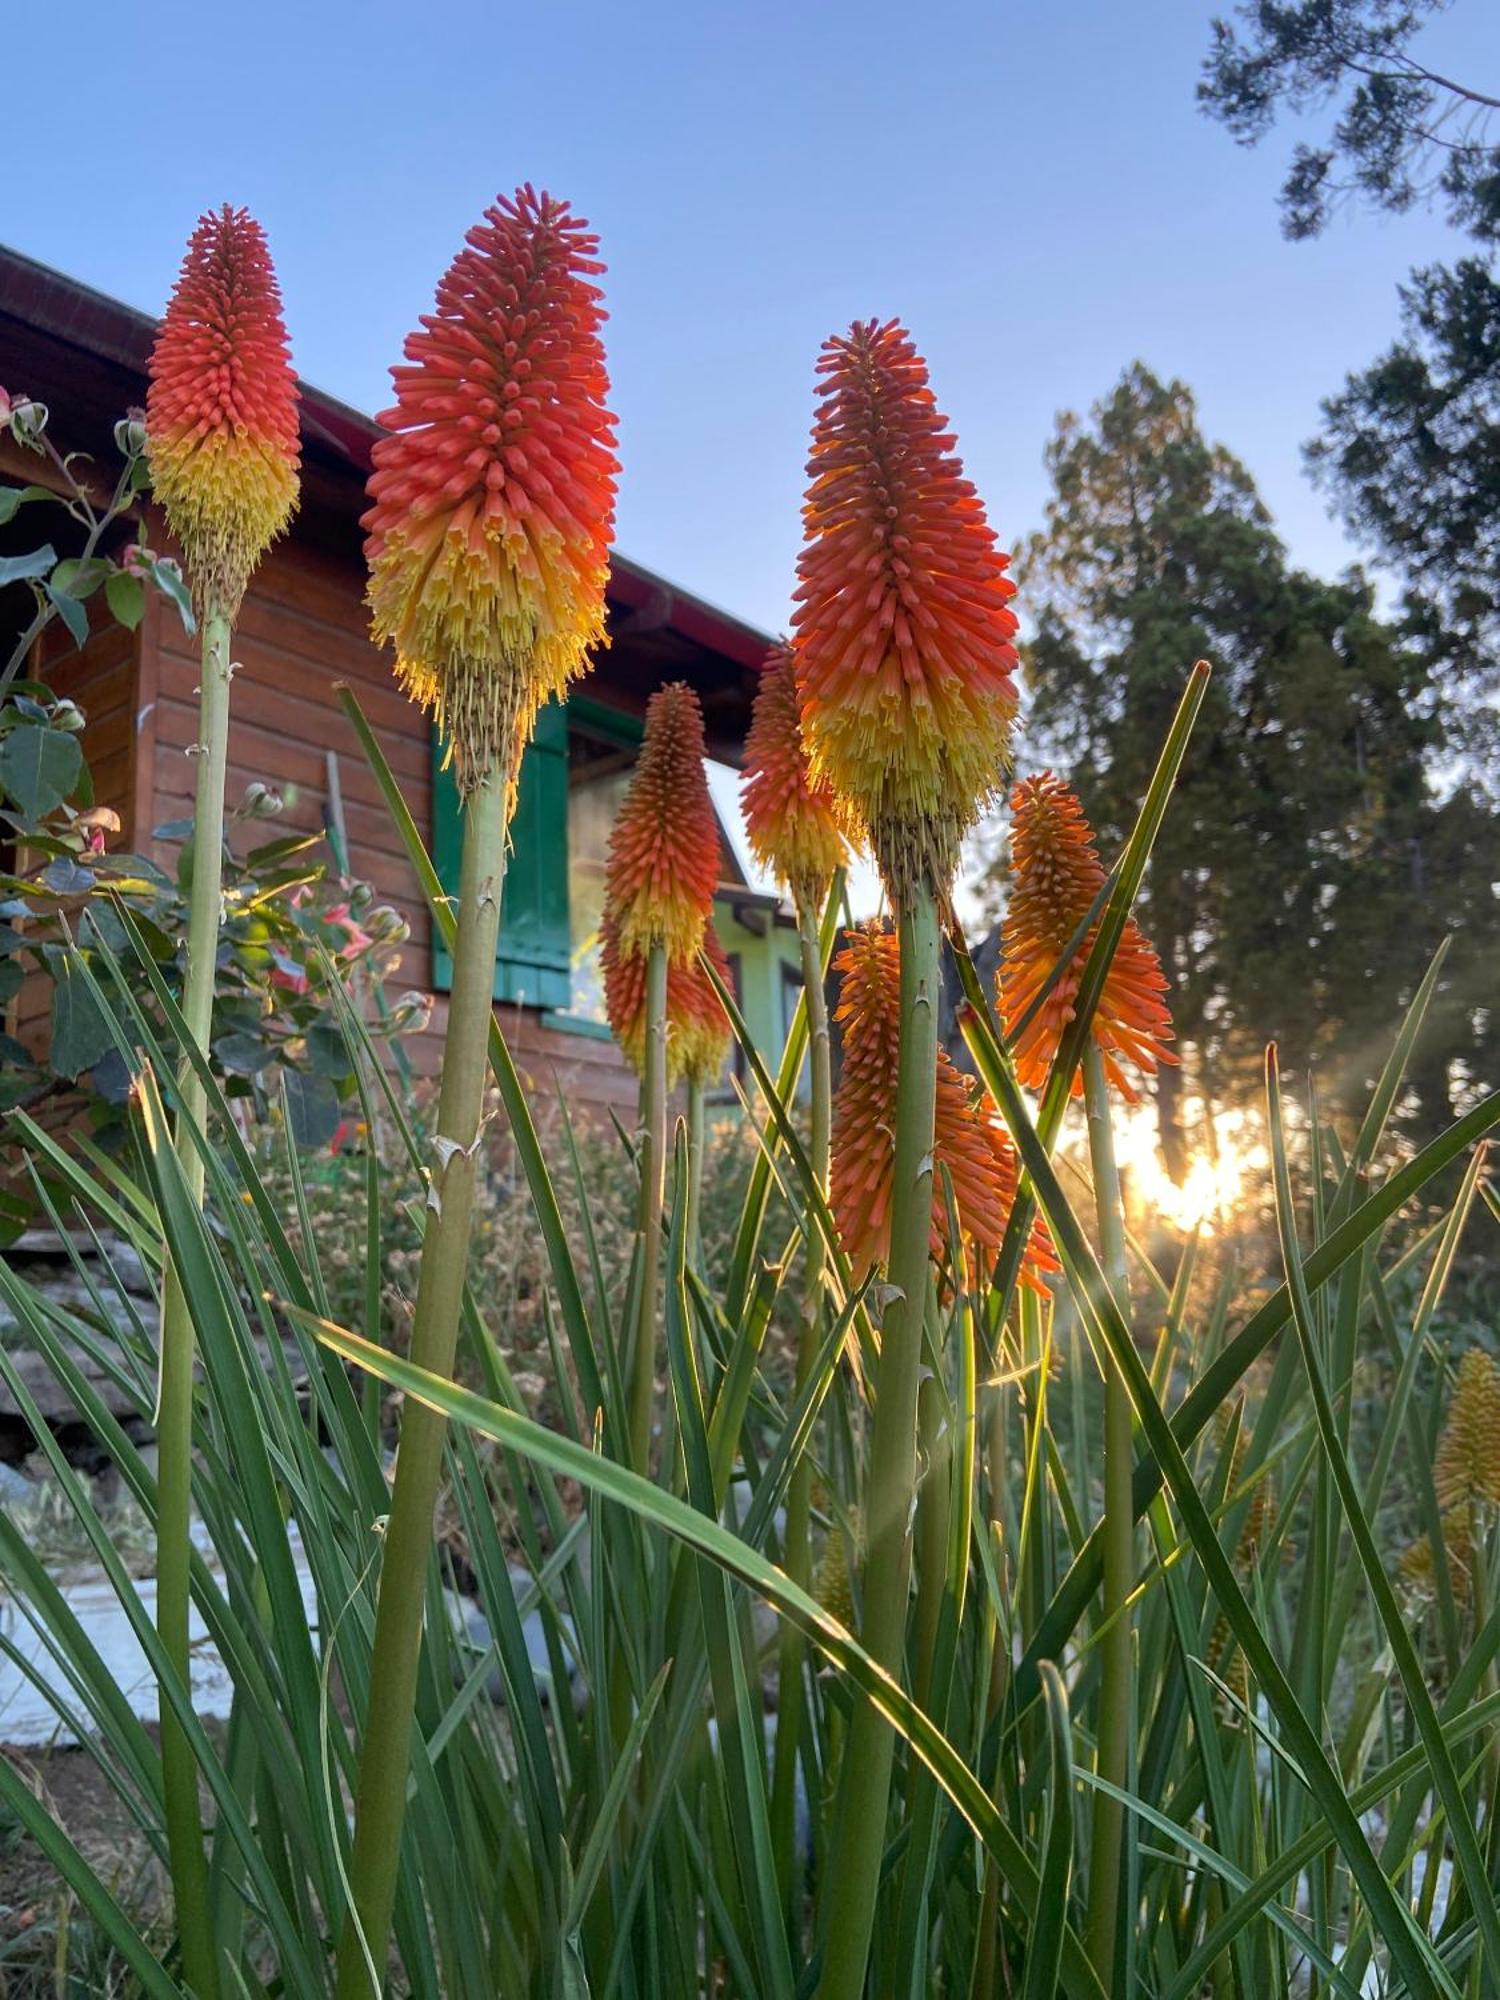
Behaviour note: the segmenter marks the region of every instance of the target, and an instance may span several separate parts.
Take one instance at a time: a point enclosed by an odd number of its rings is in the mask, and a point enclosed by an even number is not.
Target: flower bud
[[[117,448],[124,457],[133,459],[138,457],[146,450],[147,436],[144,412],[133,408],[114,428],[114,435]]]
[[[49,418],[47,405],[23,397],[15,400],[10,410],[10,428],[17,442],[32,449],[39,449]]]
[[[268,819],[278,816],[285,806],[282,796],[273,789],[260,781],[251,781],[245,789],[239,809],[240,817]]]
[[[410,926],[400,912],[390,905],[382,905],[371,909],[364,923],[364,928],[372,939],[384,944],[398,944],[406,942],[410,936]]]

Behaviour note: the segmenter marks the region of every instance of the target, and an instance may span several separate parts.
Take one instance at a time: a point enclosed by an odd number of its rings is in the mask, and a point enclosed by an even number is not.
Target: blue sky
[[[784,622],[799,536],[798,508],[818,343],[856,315],[899,313],[911,326],[1002,540],[1037,527],[1047,490],[1040,455],[1058,408],[1088,404],[1137,356],[1195,387],[1206,427],[1247,460],[1298,560],[1335,570],[1353,553],[1299,469],[1320,399],[1393,334],[1396,283],[1413,263],[1453,248],[1438,216],[1349,217],[1313,245],[1282,242],[1273,201],[1291,132],[1248,154],[1197,113],[1193,93],[1213,0],[817,4],[819,0],[533,0],[533,5],[264,0],[236,9],[76,0],[61,55],[55,0],[10,0],[6,46],[39,53],[7,90],[8,194],[0,236],[135,305],[160,310],[197,211],[224,198],[248,204],[269,229],[300,372],[367,410],[383,404],[387,369],[466,227],[494,192],[528,178],[569,196],[600,230],[610,270],[610,347],[624,466],[617,537],[622,549],[736,612],[771,626]],[[1500,80],[1500,6],[1461,0],[1429,33],[1433,55],[1478,83]]]

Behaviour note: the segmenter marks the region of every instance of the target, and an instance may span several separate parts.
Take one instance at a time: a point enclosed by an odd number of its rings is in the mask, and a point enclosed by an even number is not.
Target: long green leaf
[[[1414,1645],[1387,1576],[1345,1454],[1322,1369],[1296,1229],[1285,1138],[1278,1064],[1274,1044],[1267,1052],[1266,1079],[1278,1226],[1296,1326],[1325,1458],[1392,1655],[1448,1821],[1456,1855],[1490,1964],[1500,1969],[1500,1906],[1492,1889],[1476,1830],[1448,1751]]]
[[[531,1420],[432,1375],[352,1334],[288,1304],[286,1310],[336,1352],[450,1418],[514,1448],[560,1475],[630,1510],[648,1524],[668,1532],[756,1590],[788,1618],[870,1699],[929,1769],[1031,1910],[1035,1910],[1039,1883],[1034,1867],[972,1772],[949,1741],[835,1618],[781,1571],[714,1520],[619,1463],[596,1456]],[[1100,1987],[1071,1928],[1065,1941],[1064,1966],[1068,1993],[1099,1995]]]
[[[970,1040],[982,1073],[1034,1184],[1076,1302],[1098,1344],[1109,1352],[1126,1383],[1147,1444],[1182,1516],[1219,1603],[1265,1693],[1320,1809],[1331,1823],[1371,1911],[1415,1995],[1430,1996],[1448,1988],[1446,1975],[1382,1872],[1318,1734],[1305,1715],[1234,1574],[1172,1428],[1153,1391],[1148,1374],[1092,1250],[1069,1205],[1015,1083],[980,1033]]]
[[[1052,2000],[1056,1992],[1073,1860],[1073,1799],[1074,1769],[1067,1692],[1054,1663],[1042,1662],[1040,1672],[1047,1723],[1048,1754],[1046,1831],[1044,1835],[1039,1920],[1028,1940],[1023,2000]]]

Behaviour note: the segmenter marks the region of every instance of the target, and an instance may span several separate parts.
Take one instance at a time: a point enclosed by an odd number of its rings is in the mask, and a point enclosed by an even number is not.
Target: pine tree
[[[1064,414],[1046,456],[1054,487],[1044,530],[1027,547],[1024,575],[1034,637],[1027,651],[1030,741],[1072,779],[1107,852],[1125,839],[1192,659],[1209,656],[1216,675],[1146,882],[1142,918],[1168,973],[1184,1068],[1159,1077],[1156,1098],[1163,1163],[1179,1178],[1187,1159],[1183,1088],[1222,1104],[1254,1093],[1265,1042],[1275,1037],[1290,1070],[1317,1064],[1324,1101],[1356,1103],[1390,1023],[1450,921],[1458,930],[1416,1114],[1436,1119],[1493,1058],[1493,1036],[1482,1008],[1484,902],[1500,869],[1500,824],[1491,801],[1463,789],[1444,801],[1430,781],[1454,755],[1427,658],[1375,615],[1372,589],[1358,572],[1328,583],[1291,568],[1248,472],[1226,449],[1203,438],[1191,392],[1136,363],[1086,419]]]
[[[1324,403],[1324,433],[1307,448],[1309,468],[1353,533],[1404,588],[1404,629],[1472,700],[1484,700],[1500,685],[1500,277],[1493,252],[1500,235],[1500,90],[1431,66],[1420,31],[1444,0],[1252,0],[1237,10],[1238,24],[1216,19],[1198,90],[1201,106],[1246,146],[1261,143],[1284,111],[1314,129],[1295,149],[1281,194],[1284,232],[1294,240],[1316,237],[1338,209],[1359,205],[1397,214],[1421,204],[1438,206],[1475,248],[1455,263],[1416,269],[1400,293],[1401,337]]]

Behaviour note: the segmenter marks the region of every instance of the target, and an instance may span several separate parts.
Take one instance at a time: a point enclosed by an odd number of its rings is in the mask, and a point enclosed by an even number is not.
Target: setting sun
[[[1143,1106],[1118,1121],[1117,1150],[1126,1201],[1131,1211],[1156,1217],[1180,1232],[1220,1233],[1253,1196],[1268,1167],[1269,1156],[1251,1115],[1239,1110],[1227,1110],[1214,1115],[1211,1134],[1206,1120],[1199,1120],[1193,1128],[1197,1144],[1181,1184],[1174,1182],[1162,1165],[1154,1110]]]

